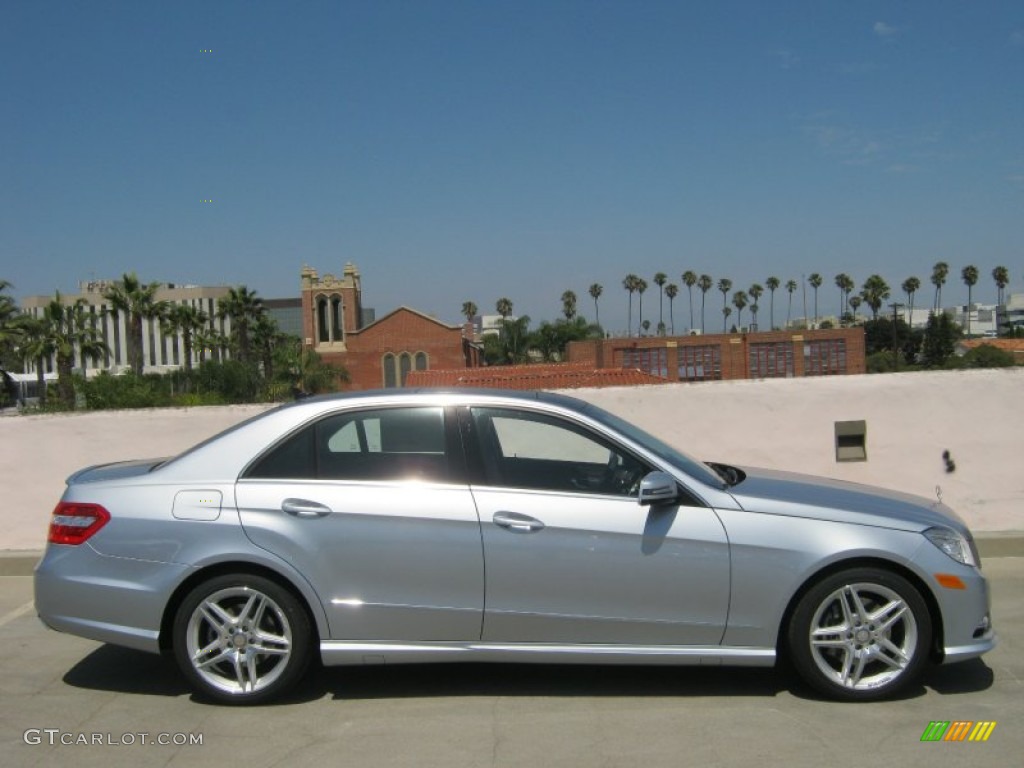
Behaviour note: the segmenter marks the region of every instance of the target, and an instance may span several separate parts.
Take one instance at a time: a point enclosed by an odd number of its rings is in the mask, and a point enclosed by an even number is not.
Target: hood
[[[127,461],[96,465],[80,470],[68,477],[66,481],[67,485],[71,485],[111,480],[117,480],[137,476],[146,475],[158,466],[166,462],[167,458]]]
[[[748,511],[844,522],[905,530],[920,531],[932,526],[946,526],[969,536],[968,528],[953,511],[939,501],[895,491],[843,481],[772,470],[742,468],[747,477],[728,490],[742,508]]]

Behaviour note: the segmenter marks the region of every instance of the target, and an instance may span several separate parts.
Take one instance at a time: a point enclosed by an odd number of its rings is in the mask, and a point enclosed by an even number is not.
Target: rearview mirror
[[[676,501],[678,497],[678,489],[676,480],[670,474],[660,471],[654,471],[649,473],[641,479],[639,493],[639,505],[657,505],[670,503]]]

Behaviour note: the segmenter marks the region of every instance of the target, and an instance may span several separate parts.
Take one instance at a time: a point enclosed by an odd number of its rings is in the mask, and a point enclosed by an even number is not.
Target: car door
[[[450,429],[442,407],[402,407],[337,412],[306,426],[276,445],[245,472],[235,489],[244,530],[254,543],[290,562],[304,574],[320,596],[329,620],[331,640],[476,640],[480,637],[483,602],[483,563],[478,515],[465,478],[463,452],[456,427]]]
[[[579,643],[708,646],[720,643],[726,623],[729,595],[729,553],[724,529],[713,510],[690,498],[669,506],[640,506],[637,496],[639,481],[652,467],[622,446],[569,418],[520,408],[475,407],[463,413],[463,427],[480,460],[470,486],[481,517],[486,567],[486,602],[482,640],[493,642]]]

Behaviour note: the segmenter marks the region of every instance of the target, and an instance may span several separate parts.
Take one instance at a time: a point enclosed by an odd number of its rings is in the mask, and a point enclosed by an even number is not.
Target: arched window
[[[331,337],[333,341],[343,341],[342,307],[342,301],[339,295],[333,295],[330,300],[331,318]]]
[[[428,369],[428,357],[426,353],[422,352],[418,352],[415,356],[414,363],[414,369],[419,371]]]
[[[404,387],[406,384],[407,375],[411,369],[412,360],[410,354],[404,351],[400,356],[399,361],[400,382],[399,386]]]
[[[382,357],[383,379],[383,386],[386,388],[394,388],[397,386],[396,381],[396,375],[395,358],[393,354],[387,353]]]
[[[328,311],[328,303],[325,297],[318,297],[316,301],[316,313],[317,337],[319,342],[330,342],[330,329]]]

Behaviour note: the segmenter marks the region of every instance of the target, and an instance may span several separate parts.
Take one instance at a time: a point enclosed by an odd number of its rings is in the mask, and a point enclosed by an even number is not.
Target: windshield
[[[642,446],[660,458],[676,467],[694,479],[708,486],[724,490],[725,486],[723,479],[702,463],[631,423],[592,404],[588,404],[583,410],[588,416],[613,429]]]

